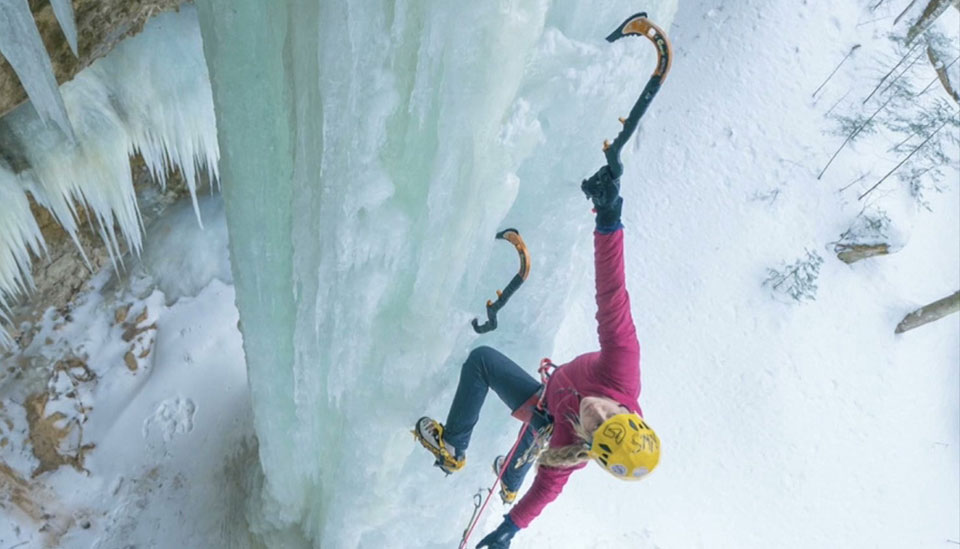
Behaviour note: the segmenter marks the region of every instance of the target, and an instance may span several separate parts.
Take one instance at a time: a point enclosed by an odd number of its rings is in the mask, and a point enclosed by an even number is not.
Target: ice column
[[[590,256],[577,249],[577,240],[589,241],[592,220],[577,183],[602,163],[601,140],[614,136],[653,68],[654,49],[640,40],[609,46],[602,38],[636,9],[631,3],[526,2],[510,1],[467,3],[397,1],[264,3],[252,0],[201,0],[198,5],[218,118],[231,256],[265,483],[253,529],[277,534],[272,543],[289,546],[380,547],[442,545],[460,538],[459,520],[434,520],[451,514],[450,502],[429,488],[440,480],[408,433],[419,414],[445,415],[459,367],[472,345],[491,343],[526,365],[549,353],[572,282],[590,269]],[[496,230],[516,225],[531,245],[535,273],[502,316],[500,331],[478,340],[468,321],[483,312],[483,303],[517,271],[516,253],[493,239]],[[445,488],[467,495],[476,489],[476,476],[454,478]],[[668,27],[676,3],[660,2],[656,21]],[[505,416],[480,428],[512,433]]]

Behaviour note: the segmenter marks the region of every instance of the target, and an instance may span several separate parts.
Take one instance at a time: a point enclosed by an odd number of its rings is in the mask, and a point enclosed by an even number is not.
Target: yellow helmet
[[[613,416],[605,421],[594,433],[589,455],[600,463],[608,472],[623,480],[639,480],[654,469],[658,464],[660,456],[660,441],[657,435],[637,413],[625,413]]]

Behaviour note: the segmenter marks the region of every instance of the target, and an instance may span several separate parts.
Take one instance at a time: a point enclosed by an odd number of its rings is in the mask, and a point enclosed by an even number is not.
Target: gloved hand
[[[597,230],[602,233],[610,233],[622,227],[621,222],[622,197],[619,196],[620,183],[618,178],[614,178],[608,166],[602,166],[594,175],[582,181],[581,188],[587,198],[592,200],[597,215],[596,220]]]
[[[589,178],[582,181],[581,188],[587,198],[591,199],[595,207],[599,210],[611,206],[619,196],[620,183],[618,178],[613,177],[609,167],[605,165]]]
[[[510,543],[513,537],[520,529],[512,520],[508,515],[504,515],[505,518],[498,528],[482,539],[477,546],[477,549],[485,547],[489,549],[509,549]]]

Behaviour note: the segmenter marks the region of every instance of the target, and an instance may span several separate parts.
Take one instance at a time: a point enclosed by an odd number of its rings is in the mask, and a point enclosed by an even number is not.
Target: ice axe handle
[[[657,49],[658,58],[656,67],[631,111],[628,117],[620,119],[623,125],[622,129],[612,143],[605,141],[603,149],[611,174],[617,179],[623,174],[623,166],[620,160],[620,151],[634,133],[641,118],[657,93],[671,66],[672,52],[670,44],[664,32],[657,26],[648,20],[646,12],[641,12],[627,18],[615,31],[606,37],[607,42],[613,42],[623,37],[632,35],[643,36],[650,40]]]
[[[503,291],[497,291],[498,298],[495,302],[488,300],[486,304],[486,309],[488,320],[481,326],[476,318],[471,322],[475,331],[479,334],[485,333],[493,330],[497,328],[497,314],[502,307],[505,306],[509,299],[520,286],[524,279],[518,274],[511,279],[511,281]]]
[[[486,304],[487,322],[481,325],[476,318],[472,319],[471,323],[476,333],[481,334],[497,329],[497,313],[508,301],[513,294],[518,289],[528,276],[530,267],[529,254],[523,240],[515,229],[507,229],[497,233],[495,238],[505,240],[513,244],[519,256],[520,262],[519,271],[502,291],[497,290],[497,301],[488,300]]]

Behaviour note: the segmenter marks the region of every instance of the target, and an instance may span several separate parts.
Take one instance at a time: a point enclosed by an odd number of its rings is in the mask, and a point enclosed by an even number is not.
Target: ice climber
[[[636,481],[649,473],[659,463],[660,441],[644,419],[638,401],[640,390],[640,351],[625,283],[619,181],[606,165],[580,185],[583,191],[593,202],[595,209],[594,255],[599,351],[583,354],[555,369],[544,385],[500,352],[485,346],[474,349],[463,364],[458,386],[445,423],[426,417],[420,419],[414,429],[418,439],[436,457],[436,464],[448,474],[459,470],[465,465],[465,452],[488,390],[492,389],[511,410],[517,419],[530,422],[503,473],[500,495],[505,503],[514,502],[524,477],[534,460],[538,462],[535,480],[524,496],[515,504],[498,528],[482,539],[477,548],[507,549],[516,533],[530,524],[548,504],[558,497],[570,475],[592,459],[617,478]],[[499,474],[505,456],[501,455],[493,465]]]

